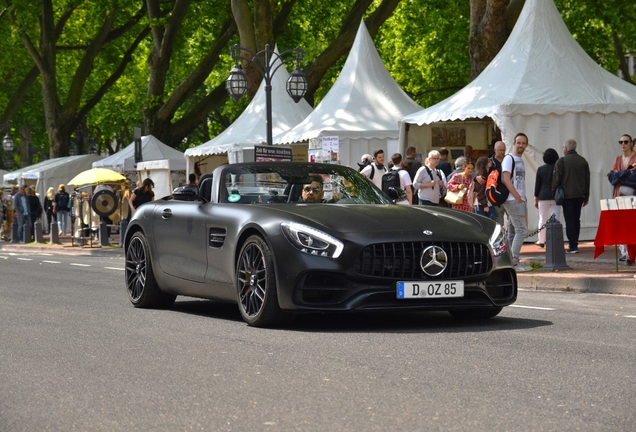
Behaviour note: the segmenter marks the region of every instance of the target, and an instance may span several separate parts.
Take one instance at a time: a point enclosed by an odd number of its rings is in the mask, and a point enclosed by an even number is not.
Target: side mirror
[[[388,190],[387,194],[393,203],[402,198],[402,194],[403,196],[405,192],[398,188],[393,187],[389,187]]]

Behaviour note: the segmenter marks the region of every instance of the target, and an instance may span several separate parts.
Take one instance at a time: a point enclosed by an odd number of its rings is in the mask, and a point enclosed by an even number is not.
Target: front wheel
[[[264,240],[259,236],[253,235],[246,240],[241,249],[238,260],[236,272],[236,284],[239,310],[244,321],[251,326],[266,327],[279,323],[282,313],[278,303],[272,253]]]
[[[147,242],[143,233],[137,232],[132,237],[126,250],[126,257],[125,272],[126,286],[130,301],[135,307],[146,308],[168,307],[174,303],[176,296],[164,293],[160,289],[154,276],[151,259]]]
[[[460,309],[453,309],[448,311],[454,318],[461,319],[487,319],[492,318],[498,315],[501,311],[503,307],[494,307],[490,308],[482,308]]]

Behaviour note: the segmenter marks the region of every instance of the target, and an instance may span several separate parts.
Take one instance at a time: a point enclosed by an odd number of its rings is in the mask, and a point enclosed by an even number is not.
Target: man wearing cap
[[[373,183],[380,189],[382,189],[382,177],[387,171],[384,165],[384,161],[385,157],[383,149],[376,149],[373,154],[374,158],[374,161],[363,169],[360,173],[363,175]]]

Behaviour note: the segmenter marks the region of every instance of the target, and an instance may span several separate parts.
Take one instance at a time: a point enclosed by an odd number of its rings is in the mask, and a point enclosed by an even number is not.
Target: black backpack
[[[401,168],[397,170],[391,169],[385,173],[382,177],[382,190],[385,194],[389,195],[390,188],[394,188],[398,192],[402,191],[399,173],[402,169]]]
[[[496,206],[502,205],[507,199],[509,195],[509,191],[503,182],[502,163],[493,164],[493,165],[487,179],[485,193],[490,203]],[[513,175],[515,167],[514,157],[510,156],[512,159],[512,165],[511,176]]]

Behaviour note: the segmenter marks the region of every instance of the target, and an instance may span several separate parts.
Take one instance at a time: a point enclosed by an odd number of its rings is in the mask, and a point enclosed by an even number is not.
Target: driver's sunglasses
[[[322,188],[317,187],[313,187],[307,186],[303,188],[304,191],[308,193],[312,192],[315,193],[319,193],[321,189]]]

